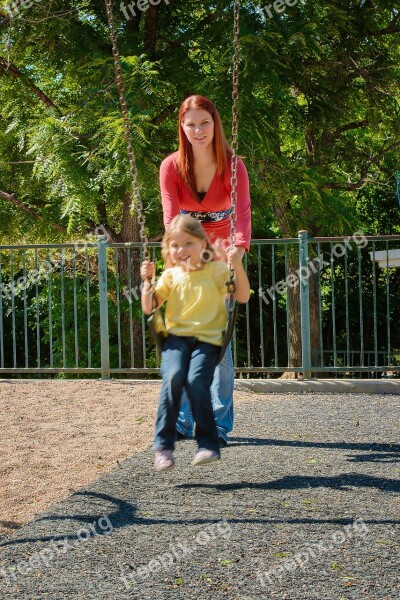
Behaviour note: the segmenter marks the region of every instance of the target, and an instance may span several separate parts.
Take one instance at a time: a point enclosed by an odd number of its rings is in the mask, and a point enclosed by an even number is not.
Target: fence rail
[[[286,371],[302,373],[304,377],[366,373],[370,376],[394,375],[400,371],[400,271],[396,266],[400,236],[363,236],[360,232],[348,237],[309,238],[306,231],[300,231],[298,238],[253,240],[245,262],[253,293],[249,303],[240,307],[233,339],[235,372],[248,376],[275,376]],[[140,286],[139,267],[142,257],[141,244],[111,244],[102,236],[97,243],[18,245],[0,246],[0,374],[55,375],[59,374],[96,375],[103,377],[158,373],[160,357],[149,336],[140,304]],[[159,243],[150,243],[149,247],[158,268],[162,267]]]

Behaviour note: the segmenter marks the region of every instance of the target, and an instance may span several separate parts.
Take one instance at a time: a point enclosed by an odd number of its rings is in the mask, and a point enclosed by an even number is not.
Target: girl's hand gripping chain
[[[141,265],[140,273],[143,281],[147,281],[151,282],[154,280],[155,274],[155,267],[154,262],[147,261],[143,261]]]
[[[142,291],[141,298],[142,308],[145,314],[150,315],[154,307],[154,299],[156,297],[153,293],[153,284],[155,276],[155,266],[153,262],[147,261],[143,261],[141,266],[140,273],[142,279],[144,283],[142,287]]]
[[[235,274],[235,283],[236,287],[235,298],[238,302],[243,303],[248,302],[250,295],[250,286],[247,275],[241,261],[242,254],[237,247],[233,247],[228,250],[227,255],[227,261],[229,266],[234,270]]]

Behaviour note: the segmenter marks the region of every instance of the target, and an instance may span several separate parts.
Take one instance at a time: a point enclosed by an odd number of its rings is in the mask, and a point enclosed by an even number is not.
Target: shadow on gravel
[[[48,515],[35,520],[33,524],[42,522],[47,523],[55,522],[62,524],[69,521],[78,521],[80,525],[93,525],[106,515],[112,526],[112,531],[134,525],[145,527],[150,524],[165,525],[187,525],[192,524],[201,525],[219,522],[219,519],[196,517],[188,519],[186,514],[183,519],[145,518],[135,516],[136,507],[131,503],[111,495],[96,492],[83,491],[74,493],[69,499],[66,507],[70,513],[66,515]],[[345,475],[330,478],[289,476],[278,480],[266,483],[256,483],[243,481],[239,483],[219,484],[186,483],[173,486],[177,488],[196,489],[214,489],[220,492],[244,489],[266,490],[271,489],[295,489],[315,487],[328,487],[338,489],[348,489],[354,486],[376,487],[384,491],[400,492],[400,481],[390,480],[354,474]],[[265,519],[259,519],[255,517],[239,519],[235,517],[234,519],[226,518],[229,523],[250,523],[275,524],[279,523],[296,524],[324,524],[333,523],[337,525],[345,525],[353,522],[353,518],[338,518],[328,519],[306,518],[281,519],[277,518]],[[69,546],[68,542],[79,539],[79,529],[71,533],[14,539],[0,543],[0,547],[15,546],[26,543],[45,542],[52,542],[66,551]],[[106,508],[100,512],[93,512],[89,514],[71,514],[72,508],[85,508],[79,505],[82,496],[88,499],[89,504],[85,509],[89,509],[99,500],[110,502],[118,507],[117,511],[112,512]],[[377,520],[371,519],[364,519],[365,523],[374,524],[396,525],[400,522],[392,519]],[[95,535],[100,536],[110,533],[97,531]],[[70,505],[75,501],[76,507]]]
[[[390,443],[384,444],[370,443],[336,442],[317,442],[294,440],[281,440],[265,438],[251,438],[231,437],[229,441],[229,446],[277,446],[288,447],[332,449],[356,450],[366,452],[370,452],[370,454],[366,454],[346,457],[349,462],[364,462],[387,463],[393,463],[400,462],[400,446],[395,444]]]
[[[65,523],[69,521],[78,521],[82,529],[86,525],[93,525],[106,515],[111,523],[113,530],[122,528],[142,521],[140,518],[135,518],[136,507],[132,504],[114,496],[102,493],[83,491],[78,491],[71,495],[67,501],[68,503],[69,515],[48,515],[34,520],[33,523],[47,522],[45,523],[56,522]],[[73,533],[68,533],[61,535],[54,535],[32,538],[26,538],[14,539],[0,543],[0,547],[10,546],[23,543],[72,540],[77,539],[77,530],[75,529]],[[78,508],[79,497],[85,497],[90,501],[89,505],[83,506],[81,508],[90,510],[97,499],[111,503],[118,508],[114,511],[105,509],[98,513],[94,512],[89,514],[71,514],[71,511]],[[96,536],[106,535],[106,533],[96,531]],[[76,506],[70,506],[75,500]]]
[[[205,518],[201,517],[189,519],[186,517],[173,519],[142,517],[135,516],[136,507],[132,504],[116,497],[102,493],[82,491],[74,494],[68,498],[68,504],[65,505],[70,514],[65,515],[50,515],[39,518],[31,522],[35,524],[40,522],[49,523],[54,522],[63,524],[69,521],[78,521],[81,527],[93,525],[106,514],[111,523],[113,531],[133,525],[139,526],[158,525],[207,525],[220,522],[220,518]],[[79,527],[70,533],[13,539],[0,543],[0,547],[15,546],[26,543],[45,542],[56,542],[61,547],[68,549],[69,541],[78,540]],[[71,502],[79,503],[79,496],[83,496],[89,500],[90,504],[87,509],[99,499],[109,502],[118,506],[118,510],[113,512],[106,508],[100,513],[94,512],[90,514],[71,514],[73,509]],[[240,523],[254,523],[254,518],[240,519]],[[267,524],[275,523],[275,520],[263,519],[258,521]],[[108,534],[97,532],[97,536]],[[236,522],[236,520],[227,519],[228,522]],[[349,523],[345,518],[344,523]],[[178,485],[174,487],[186,487]]]
[[[6,521],[0,520],[0,526],[6,527],[9,529],[16,529],[14,530],[20,529],[23,525],[23,524],[13,521]]]
[[[352,450],[371,451],[380,452],[397,453],[400,459],[400,445],[388,443],[384,444],[374,443],[333,442],[318,442],[295,440],[283,440],[268,438],[233,437],[232,437],[229,437],[229,446],[244,446],[251,445],[258,446],[262,445],[269,446],[282,446],[310,448],[318,448],[337,449]]]
[[[269,490],[273,489],[284,490],[321,487],[344,490],[348,490],[353,487],[373,487],[386,492],[400,492],[400,480],[382,478],[354,473],[355,474],[344,474],[333,477],[299,476],[287,476],[277,480],[263,483],[243,481],[239,483],[215,484],[190,483],[178,485],[177,487],[186,488],[208,488],[215,489],[219,491],[229,491],[243,489],[252,489]]]
[[[353,456],[349,456],[348,459],[349,462],[366,462],[389,463],[393,463],[400,462],[400,453],[394,453],[371,454]]]

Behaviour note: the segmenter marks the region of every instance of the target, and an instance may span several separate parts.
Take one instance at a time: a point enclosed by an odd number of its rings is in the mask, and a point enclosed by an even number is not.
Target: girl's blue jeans
[[[200,341],[196,338],[168,335],[165,342],[162,357],[161,371],[163,379],[156,421],[156,428],[154,440],[154,450],[164,449],[173,450],[175,445],[176,437],[176,423],[183,390],[185,389],[190,402],[191,410],[196,423],[195,434],[198,447],[219,452],[218,432],[216,426],[211,399],[211,388],[216,362],[220,352],[220,347]]]
[[[227,441],[228,434],[232,431],[234,418],[233,403],[234,379],[234,370],[231,347],[230,343],[223,358],[216,368],[211,386],[211,396],[214,415],[218,431],[218,436]],[[192,437],[193,433],[193,417],[187,395],[184,389],[182,396],[182,400],[176,426],[178,431],[183,435],[187,437]]]

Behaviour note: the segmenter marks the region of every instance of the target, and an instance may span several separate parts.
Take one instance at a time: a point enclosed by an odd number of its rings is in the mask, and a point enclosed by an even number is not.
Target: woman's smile
[[[182,122],[182,127],[189,142],[193,145],[199,144],[203,146],[206,146],[212,142],[214,137],[214,121],[212,115],[207,111],[200,109],[189,109],[186,113]]]

